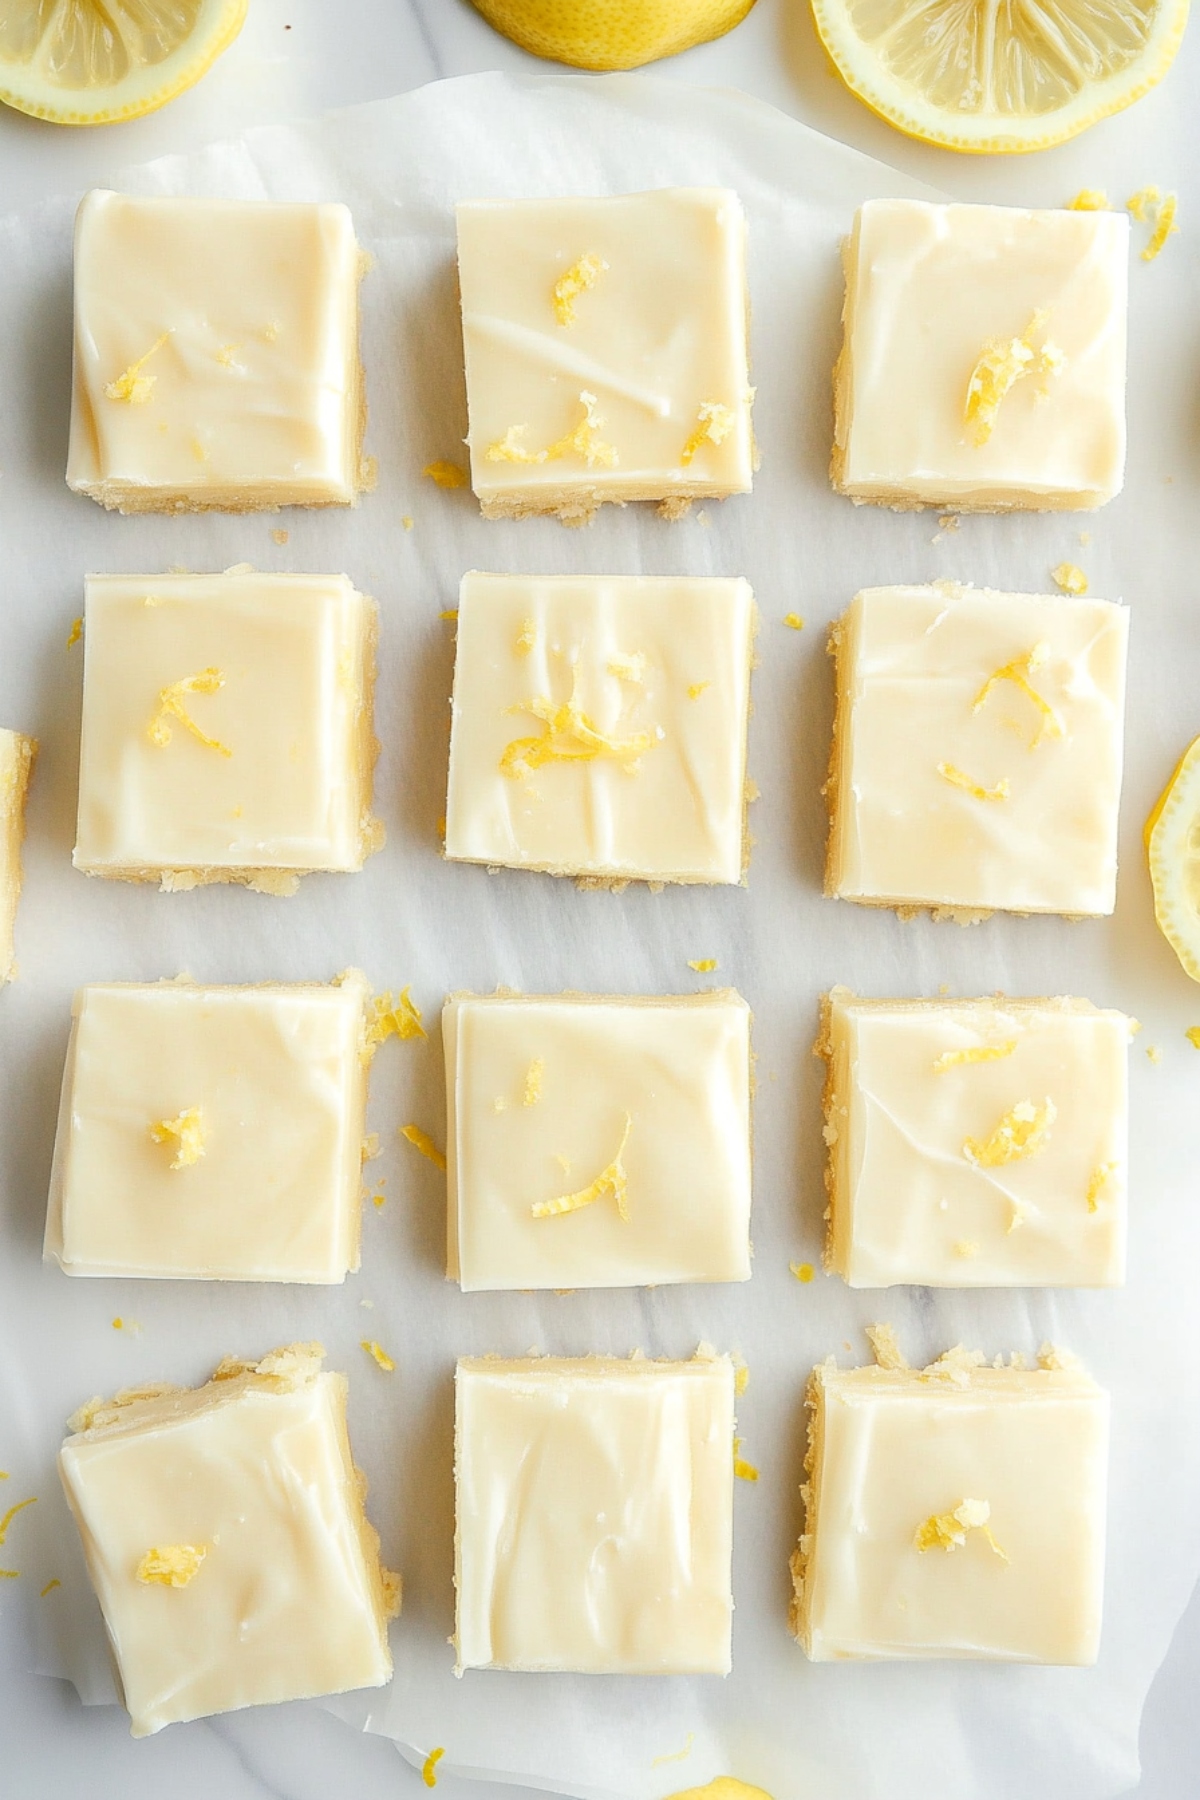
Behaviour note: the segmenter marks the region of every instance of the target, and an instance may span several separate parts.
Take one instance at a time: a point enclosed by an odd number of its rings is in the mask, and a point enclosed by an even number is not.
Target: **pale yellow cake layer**
[[[358,284],[363,266],[350,213],[344,205],[133,197],[95,189],[81,203],[76,221],[74,386],[67,478],[70,487],[122,512],[218,510],[245,511],[289,505],[351,505],[365,482],[361,451],[365,406],[358,348]]]
[[[14,925],[22,883],[22,862],[21,851],[25,827],[25,803],[37,747],[35,740],[12,730],[0,728],[0,985],[11,979],[15,971],[14,944]]]
[[[967,914],[999,910],[1087,915],[1111,914],[1115,900],[1128,612],[1118,605],[1099,599],[995,593],[938,581],[934,585],[869,589],[858,595],[831,635],[837,675],[837,705],[828,794],[831,818],[826,893],[869,904],[932,908]]]
[[[749,1219],[751,1198],[749,1009],[739,995],[726,991],[674,999],[627,999],[611,996],[452,995],[443,1011],[448,1123],[448,1272],[465,1290],[615,1287],[698,1281],[744,1281],[750,1277]]]
[[[863,1000],[837,988],[827,998],[818,1049],[827,1061],[825,1104],[829,1202],[826,1264],[854,1287],[878,1288],[903,1283],[949,1287],[1114,1286],[1124,1281],[1128,1166],[1127,1062],[1132,1020],[1079,999]]]
[[[345,576],[275,575],[235,571],[221,575],[90,576],[86,584],[83,711],[75,866],[91,874],[187,889],[199,882],[239,881],[273,892],[292,892],[299,875],[319,870],[356,871],[382,840],[382,829],[371,815],[373,768],[378,749],[372,726],[377,618],[375,603],[357,592]]]
[[[189,981],[85,986],[76,996],[63,1087],[46,1228],[45,1256],[73,1275],[337,1283],[358,1266],[367,1075],[366,978],[351,970],[334,985],[199,986]]]
[[[845,249],[844,343],[835,374],[834,487],[855,499],[905,507],[938,505],[967,510],[1096,508],[1121,490],[1124,472],[1128,221],[1124,214],[879,200],[861,206]],[[984,418],[967,396],[983,359]]]
[[[1103,1598],[1109,1397],[1077,1367],[999,1368],[974,1366],[961,1350],[924,1371],[871,1367],[839,1371],[831,1361],[815,1370],[808,1399],[812,1412],[805,1534],[792,1564],[796,1590],[792,1627],[811,1659],[970,1658],[1014,1662],[1090,1665],[1098,1653]]]
[[[686,577],[510,576],[469,573],[463,578],[458,615],[445,845],[448,858],[606,880],[736,883],[742,879],[746,854],[746,746],[755,609],[749,585],[740,579]]]
[[[320,1371],[321,1345],[297,1345],[252,1364],[228,1359],[208,1384],[194,1390],[153,1388],[83,1408],[58,1458],[60,1473],[101,1607],[134,1737],[146,1737],[168,1724],[258,1705],[381,1685],[392,1676],[386,1620],[398,1607],[399,1583],[379,1567],[379,1539],[364,1514],[365,1482],[352,1460],[346,1425],[347,1379]]]
[[[555,512],[577,523],[605,502],[717,498],[751,489],[754,457],[748,363],[744,216],[736,194],[725,189],[662,189],[613,197],[470,201],[457,207],[458,253],[467,384],[472,485],[486,517]]]
[[[734,1370],[729,1358],[703,1354],[685,1363],[635,1359],[462,1359],[456,1379],[456,1645],[459,1671],[478,1668],[632,1674],[725,1673],[730,1669]]]

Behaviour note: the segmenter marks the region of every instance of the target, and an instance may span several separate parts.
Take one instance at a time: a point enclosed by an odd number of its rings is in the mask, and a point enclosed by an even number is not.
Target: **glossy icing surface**
[[[273,871],[357,870],[380,839],[370,812],[375,745],[371,725],[376,608],[342,576],[267,575],[236,572],[220,575],[90,576],[86,585],[84,689],[76,866],[94,874],[162,880],[172,888],[193,885],[189,879],[251,879],[269,887]]]
[[[749,1279],[750,1145],[749,1010],[739,996],[727,992],[680,1000],[623,1000],[569,995],[556,997],[454,996],[443,1013],[448,1103],[449,1272],[465,1289],[597,1287]],[[559,1214],[535,1211],[589,1190],[618,1157],[621,1171],[588,1201]]]
[[[837,698],[827,890],[842,897],[883,904],[1084,914],[1111,913],[1115,898],[1128,612],[1103,600],[993,593],[944,584],[870,589],[858,595],[836,628]]]
[[[938,205],[912,200],[877,200],[860,207],[846,251],[845,345],[838,375],[834,484],[854,497],[922,505],[1054,508],[1097,507],[1120,490],[1124,472],[1128,219],[1112,211],[1040,211],[977,205]],[[966,415],[969,383],[988,342],[1017,341],[1038,318],[1029,370],[1004,396],[987,441],[978,443]],[[1040,352],[1047,342],[1055,369],[1041,370]]]
[[[76,221],[74,385],[68,485],[125,511],[206,507],[242,510],[286,504],[350,504],[357,491],[363,410],[357,343],[359,256],[350,211],[341,204],[310,205],[180,198],[138,198],[95,189],[82,201]]]
[[[730,1665],[733,1366],[726,1357],[667,1363],[597,1359],[460,1360],[456,1385],[456,1638],[459,1667],[589,1671],[610,1673],[727,1672]]]
[[[1108,1426],[1108,1398],[1082,1371],[975,1368],[955,1375],[873,1368],[839,1371],[830,1364],[815,1371],[815,1460],[806,1541],[802,1541],[797,1616],[801,1640],[812,1659],[954,1657],[1086,1665],[1097,1658],[1102,1607]],[[953,1515],[969,1501],[986,1508],[985,1526],[961,1531],[963,1542],[918,1547],[917,1536],[933,1520],[948,1520],[947,1537],[961,1527]]]
[[[721,578],[517,577],[471,573],[463,578],[458,617],[445,854],[456,859],[601,878],[731,883],[741,880],[744,859],[745,765],[754,605],[748,583]]]
[[[53,1166],[44,1253],[70,1274],[339,1283],[358,1263],[361,1169],[367,1078],[363,1052],[366,981],[351,971],[338,986],[207,987],[176,983],[88,986],[76,996]],[[193,1159],[175,1167],[182,1153],[178,1121],[195,1111]]]
[[[837,989],[830,997],[824,1047],[831,1071],[826,1110],[832,1182],[828,1264],[854,1287],[878,1287],[901,1283],[958,1287],[1115,1285],[1124,1279],[1128,1146],[1127,1062],[1131,1020],[1074,1000],[864,1001]],[[1024,1105],[1048,1121],[1025,1144],[1002,1124]]]

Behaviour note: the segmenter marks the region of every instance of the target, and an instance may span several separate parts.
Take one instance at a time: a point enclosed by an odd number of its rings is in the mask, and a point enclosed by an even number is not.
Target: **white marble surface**
[[[244,35],[197,90],[147,120],[94,132],[62,132],[0,109],[0,209],[20,208],[48,195],[101,184],[118,168],[164,153],[187,150],[254,124],[308,115],[401,91],[438,78],[488,69],[539,67],[492,32],[463,0],[254,0]],[[131,1742],[123,1715],[112,1709],[82,1709],[71,1689],[24,1673],[20,1647],[0,1633],[0,1789],[6,1800],[51,1800],[82,1793],[92,1800],[149,1800],[169,1792],[175,1800],[321,1799],[350,1794],[361,1800],[425,1792],[419,1777],[384,1739],[359,1738],[317,1708],[294,1705],[180,1727],[140,1744]],[[858,107],[829,72],[814,38],[806,0],[760,0],[746,22],[730,37],[657,67],[656,74],[702,84],[740,87],[829,133],[963,198],[1059,203],[1081,185],[1108,185],[1117,198],[1150,181],[1181,188],[1183,228],[1188,229],[1189,151],[1195,144],[1194,110],[1200,97],[1200,33],[1193,31],[1169,80],[1143,103],[1069,146],[1033,159],[965,159],[927,150],[902,138]],[[1142,1737],[1144,1773],[1137,1800],[1183,1800],[1195,1790],[1200,1730],[1193,1698],[1200,1669],[1200,1602],[1197,1597],[1186,1615],[1148,1703]],[[517,1790],[444,1779],[437,1785],[445,1800],[517,1800]],[[930,1800],[965,1800],[940,1793],[931,1767]]]

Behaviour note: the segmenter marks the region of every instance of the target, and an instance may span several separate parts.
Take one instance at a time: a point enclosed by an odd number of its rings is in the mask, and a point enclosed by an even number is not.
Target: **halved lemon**
[[[843,80],[870,108],[900,130],[923,141],[968,153],[1027,152],[1058,144],[1141,97],[1166,73],[1179,47],[1188,15],[1188,0],[812,0],[817,31]]]
[[[747,15],[755,0],[474,0],[477,10],[502,34],[534,55],[594,71],[627,70],[672,55],[725,34]]]
[[[1144,835],[1153,890],[1156,921],[1188,975],[1200,982],[1200,737],[1190,743],[1145,824]]]
[[[62,124],[89,125],[129,120],[151,112],[193,85],[241,31],[249,0],[0,0],[0,102],[39,118]]]

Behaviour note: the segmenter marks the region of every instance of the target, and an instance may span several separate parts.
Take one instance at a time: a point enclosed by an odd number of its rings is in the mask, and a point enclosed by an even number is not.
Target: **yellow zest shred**
[[[735,425],[735,413],[728,407],[718,402],[706,401],[700,405],[696,426],[684,445],[680,459],[682,466],[689,466],[701,448],[708,442],[718,446],[728,435]]]
[[[963,1146],[964,1156],[977,1167],[989,1168],[1002,1166],[1034,1155],[1044,1148],[1057,1113],[1053,1100],[1047,1098],[1043,1107],[1037,1107],[1029,1100],[1019,1102],[1004,1115],[986,1140],[967,1138]]]
[[[531,1107],[541,1099],[545,1064],[543,1059],[537,1058],[531,1061],[525,1079],[523,1101],[524,1107]]]
[[[990,1504],[986,1501],[966,1498],[952,1511],[939,1515],[932,1515],[919,1526],[914,1536],[914,1546],[922,1553],[937,1548],[949,1552],[966,1545],[969,1532],[977,1529],[995,1554],[1006,1563],[1010,1560],[993,1535],[988,1522],[990,1518]]]
[[[536,643],[536,627],[533,619],[529,617],[524,620],[514,646],[517,656],[526,656],[532,651]]]
[[[1046,735],[1060,737],[1064,735],[1063,725],[1053,707],[1032,684],[1030,676],[1049,659],[1050,652],[1048,644],[1042,642],[1033,646],[1031,650],[995,670],[987,679],[973,702],[972,713],[978,713],[986,703],[992,691],[999,683],[1007,681],[1016,686],[1037,709],[1040,716],[1037,732],[1029,748],[1036,748]],[[1068,565],[1062,565],[1054,572],[1055,580]]]
[[[615,1157],[587,1187],[576,1192],[533,1204],[531,1212],[534,1219],[560,1216],[580,1210],[610,1193],[615,1201],[620,1218],[627,1223],[629,1218],[627,1177],[622,1158],[630,1134],[632,1123],[631,1115],[626,1112],[623,1134]]]
[[[16,1570],[0,1569],[0,1579],[19,1579],[20,1572]]]
[[[1138,222],[1149,223],[1153,220],[1153,231],[1149,241],[1141,253],[1142,260],[1149,262],[1158,256],[1170,235],[1177,233],[1179,228],[1176,222],[1177,195],[1173,193],[1163,194],[1157,186],[1151,185],[1135,193],[1126,203],[1126,208]]]
[[[1200,1050],[1200,1026],[1194,1026],[1186,1029],[1184,1034],[1194,1047]]]
[[[20,1512],[36,1503],[36,1496],[26,1499],[10,1507],[0,1518],[0,1545],[3,1545],[6,1539],[8,1530],[13,1520]]]
[[[444,459],[438,459],[425,466],[422,471],[423,475],[431,480],[440,488],[447,490],[459,489],[467,484],[467,475],[461,466]]]
[[[988,789],[974,782],[957,766],[947,762],[940,762],[937,766],[937,772],[944,780],[968,793],[973,797],[982,801],[1004,800],[1010,797],[1010,788],[1007,779],[1000,780],[994,788]]]
[[[651,1766],[656,1767],[669,1763],[685,1761],[690,1755],[695,1741],[695,1732],[689,1732],[684,1747],[680,1750],[659,1755],[652,1759]]]
[[[410,515],[403,515],[401,521],[402,526],[405,531],[411,531],[414,526],[414,518]]]
[[[426,1132],[417,1125],[411,1123],[400,1127],[399,1135],[412,1145],[415,1149],[443,1172],[447,1167],[444,1153],[440,1151]]]
[[[1082,188],[1067,204],[1067,210],[1086,211],[1094,211],[1107,210],[1109,206],[1108,196],[1104,190]]]
[[[82,639],[83,627],[83,617],[78,617],[72,623],[66,643],[68,650]]]
[[[385,1352],[376,1340],[360,1340],[360,1348],[370,1356],[383,1372],[394,1372],[396,1366],[394,1360]]]
[[[242,345],[230,343],[219,347],[215,354],[217,362],[223,366],[228,367],[233,365],[236,354],[240,349]]]
[[[954,1248],[955,1252],[960,1258],[969,1259],[979,1254],[981,1246],[977,1241],[962,1239],[955,1241]]]
[[[733,1440],[733,1469],[735,1477],[750,1482],[757,1482],[759,1478],[759,1471],[757,1467],[741,1457],[740,1450],[742,1441],[740,1437],[735,1436]]]
[[[968,381],[964,415],[965,422],[974,428],[974,440],[977,446],[985,444],[991,436],[1002,403],[1016,383],[1037,369],[1046,375],[1060,374],[1065,359],[1055,345],[1045,345],[1040,353],[1033,349],[1032,338],[1045,328],[1049,313],[1039,310],[1034,313],[1022,336],[1006,340],[993,338],[986,341]]]
[[[446,622],[453,622],[457,621],[458,615],[458,608],[443,609],[439,613],[439,619]]]
[[[1119,1165],[1115,1162],[1108,1162],[1097,1166],[1090,1177],[1086,1193],[1087,1206],[1090,1213],[1097,1212],[1103,1191],[1111,1175],[1116,1172]]]
[[[382,1192],[378,1192],[371,1196],[372,1203],[378,1211],[382,1209],[386,1203],[386,1195]]]
[[[1062,591],[1079,596],[1086,594],[1088,590],[1088,578],[1078,566],[1068,562],[1062,562],[1051,571],[1052,578]]]
[[[429,1753],[424,1762],[422,1769],[422,1779],[427,1787],[432,1788],[437,1785],[436,1765],[441,1760],[445,1753],[444,1747],[437,1747]]]
[[[216,667],[209,667],[162,689],[159,695],[159,709],[148,725],[147,734],[151,742],[160,747],[166,747],[172,740],[172,718],[182,724],[200,743],[226,757],[233,755],[231,749],[203,732],[190,715],[184,703],[186,696],[192,694],[212,695],[225,686],[225,675]]]
[[[44,1598],[53,1590],[61,1587],[62,1583],[58,1578],[51,1578],[40,1591],[39,1598]]]
[[[706,973],[714,971],[719,967],[717,958],[704,958],[693,960],[689,959],[687,966],[697,973]]]
[[[743,1361],[735,1359],[735,1395],[740,1397],[747,1391],[750,1380],[750,1371],[748,1365]]]
[[[553,305],[559,325],[567,328],[576,322],[575,301],[580,295],[594,287],[601,274],[608,271],[609,264],[596,253],[586,253],[568,268],[555,284],[553,290]]]
[[[111,400],[140,406],[150,401],[157,377],[140,373],[143,367],[166,343],[170,335],[169,331],[163,333],[154,345],[139,359],[130,365],[120,377],[105,385],[105,396]]]
[[[137,1567],[137,1579],[145,1585],[161,1588],[185,1588],[209,1553],[208,1544],[157,1544],[153,1550],[148,1550]]]
[[[1017,1040],[1009,1040],[1001,1044],[969,1047],[945,1052],[936,1058],[932,1066],[934,1074],[940,1074],[958,1066],[999,1060],[1014,1053],[1017,1047]]]
[[[629,774],[633,772],[640,757],[656,745],[657,739],[653,732],[645,731],[620,739],[602,734],[573,698],[559,706],[548,698],[536,697],[511,709],[516,712],[528,712],[547,727],[542,736],[516,738],[507,745],[501,757],[499,766],[502,773],[512,779],[520,779],[548,763],[588,760],[604,757],[619,761]]]
[[[813,1281],[815,1272],[812,1263],[803,1263],[789,1262],[789,1270],[801,1284],[808,1284]]]
[[[1161,1046],[1154,1044],[1150,1044],[1146,1046],[1146,1053],[1148,1058],[1153,1064],[1157,1065],[1162,1062],[1163,1054]]]
[[[393,1035],[403,1041],[416,1038],[427,1039],[423,1026],[421,1009],[411,1000],[410,989],[407,985],[398,994],[390,991],[373,998],[370,1015],[366,1027],[367,1046],[374,1048]]]
[[[584,415],[574,429],[544,449],[531,451],[520,441],[528,427],[524,425],[509,426],[504,438],[489,445],[485,453],[488,460],[538,465],[561,458],[572,453],[578,455],[589,468],[597,464],[613,468],[618,462],[616,450],[602,439],[601,432],[604,422],[596,412],[598,401],[595,395],[584,390],[580,392],[579,399]]]
[[[629,654],[616,654],[609,661],[607,667],[608,673],[616,678],[638,684],[644,681],[647,659],[644,652],[636,652]]]
[[[783,623],[788,627],[794,630],[799,631],[804,628],[804,621],[802,617],[794,612],[789,612],[784,616]]]
[[[196,1106],[184,1110],[173,1119],[163,1119],[149,1126],[149,1136],[156,1145],[175,1146],[176,1152],[169,1165],[172,1170],[181,1170],[195,1165],[205,1153],[205,1134],[202,1108]]]
[[[689,684],[687,690],[689,699],[695,700],[705,691],[711,686],[711,682],[707,681]]]
[[[187,1543],[150,1548],[137,1566],[136,1579],[144,1585],[157,1584],[177,1589],[186,1588],[195,1576],[209,1551],[206,1545],[191,1545]]]

